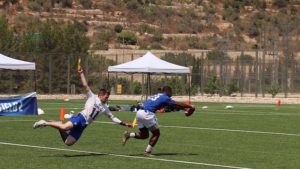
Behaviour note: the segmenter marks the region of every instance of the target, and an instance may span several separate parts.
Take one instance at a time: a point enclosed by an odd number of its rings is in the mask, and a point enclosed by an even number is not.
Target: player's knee
[[[61,130],[66,131],[70,130],[70,128],[73,128],[71,126],[67,124],[63,124],[60,128]]]
[[[70,146],[71,146],[76,142],[71,142],[65,141],[65,145]]]
[[[66,140],[64,141],[65,145],[70,146],[71,146],[76,143],[77,140],[71,136],[68,136]]]
[[[62,129],[60,130],[67,131],[67,127],[64,125],[63,125],[59,128]]]

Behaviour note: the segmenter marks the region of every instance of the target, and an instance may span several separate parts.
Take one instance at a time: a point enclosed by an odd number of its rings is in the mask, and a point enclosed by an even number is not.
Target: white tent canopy
[[[151,93],[150,78],[150,74],[157,74],[162,73],[171,74],[189,74],[191,70],[187,67],[176,65],[160,59],[152,54],[151,52],[147,52],[145,55],[139,58],[129,62],[118,65],[113,66],[109,66],[108,71],[109,72],[113,72],[118,73],[116,72],[129,73],[138,73],[147,74],[147,92],[146,99]],[[190,93],[190,88],[189,91]]]
[[[4,55],[0,54],[0,69],[4,69],[19,70],[34,70],[36,69],[35,64],[36,63],[28,62],[24,61],[11,58]]]
[[[139,58],[129,62],[122,64],[114,66],[109,66],[108,71],[109,72],[116,72],[135,73],[171,73],[186,74],[190,73],[190,69],[187,67],[181,66],[167,62],[158,58],[151,53],[152,52],[147,52],[145,55]]]

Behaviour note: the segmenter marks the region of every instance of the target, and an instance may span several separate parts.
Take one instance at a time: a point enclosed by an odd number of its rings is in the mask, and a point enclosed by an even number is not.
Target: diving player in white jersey
[[[82,83],[87,92],[87,100],[85,104],[84,110],[83,110],[75,116],[71,117],[70,121],[63,123],[55,121],[49,121],[41,120],[33,124],[33,128],[39,128],[47,126],[53,127],[59,130],[62,139],[66,145],[70,146],[77,142],[85,128],[95,120],[99,116],[104,114],[112,120],[112,122],[128,127],[132,127],[132,123],[125,123],[120,120],[112,114],[108,107],[106,103],[109,97],[110,93],[104,89],[100,89],[99,93],[97,98],[91,90],[88,85],[82,69],[81,68],[77,71],[80,75]]]

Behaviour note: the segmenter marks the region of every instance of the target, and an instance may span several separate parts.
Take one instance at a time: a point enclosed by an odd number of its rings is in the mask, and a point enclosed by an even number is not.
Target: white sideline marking
[[[72,109],[78,110],[79,109],[83,110],[83,108],[82,107],[78,108],[70,108],[66,107],[65,109],[70,110],[74,110]],[[45,108],[42,110],[60,110],[60,108]]]
[[[161,127],[170,128],[174,128],[189,129],[204,130],[219,131],[236,132],[248,133],[263,134],[276,135],[293,136],[300,136],[300,134],[288,133],[272,132],[257,131],[241,130],[229,129],[213,128],[205,128],[193,127],[177,126],[164,126],[160,125]]]
[[[239,169],[251,169],[249,168],[232,166],[221,165],[217,164],[213,164],[197,162],[183,161],[174,160],[155,158],[148,157],[144,157],[125,155],[119,154],[105,153],[89,151],[80,150],[68,149],[57,148],[51,147],[39,146],[20,144],[10,143],[4,142],[0,142],[0,144],[5,145],[15,146],[22,147],[27,147],[31,148],[44,149],[62,151],[75,152],[91,154],[106,155],[118,157],[131,158],[141,159],[148,160],[160,161],[169,162],[179,163],[186,164],[190,164],[207,166],[218,167],[226,168]]]
[[[188,129],[203,130],[218,131],[235,132],[247,133],[262,134],[276,135],[293,136],[300,136],[300,134],[290,133],[271,132],[258,131],[242,130],[230,129],[214,128],[206,128],[194,127],[178,126],[172,126],[162,125],[158,125],[161,127],[167,128],[171,128]],[[105,122],[97,121],[93,121],[96,123],[112,124],[116,124],[112,122]]]
[[[246,130],[229,129],[215,128],[207,128],[193,127],[179,126],[175,126],[159,125],[160,127],[169,128],[189,129],[200,130],[218,131],[234,132],[247,133],[261,134],[276,135],[291,136],[295,136],[299,137],[300,135],[300,134],[293,133],[289,133],[273,132],[256,131]],[[0,120],[0,122],[24,122],[28,121],[29,122],[34,122],[38,120]],[[94,121],[94,123],[107,124],[114,124],[114,125],[116,124],[112,122]]]
[[[28,121],[29,122],[33,122],[37,120],[0,120],[0,122],[27,122]]]
[[[247,114],[248,111],[236,110],[216,110],[220,112],[212,112],[215,110],[206,110],[199,113],[204,114],[212,114],[229,115],[236,115],[253,116],[300,116],[300,114],[288,113],[272,112],[267,112],[269,113],[263,112],[254,112]],[[223,112],[225,113],[222,113]],[[244,112],[246,113],[243,113]]]

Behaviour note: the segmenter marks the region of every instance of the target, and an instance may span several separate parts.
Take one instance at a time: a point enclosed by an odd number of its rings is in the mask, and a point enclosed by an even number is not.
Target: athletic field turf
[[[50,100],[38,102],[39,106],[47,113],[40,116],[6,117],[0,117],[0,169],[20,169],[24,168],[51,169],[78,169],[96,168],[107,169],[160,169],[205,168],[266,168],[270,169],[279,168],[291,169],[300,168],[300,105],[282,105],[278,110],[275,105],[247,104],[231,104],[234,109],[225,109],[226,104],[216,104],[196,103],[197,110],[194,115],[188,118],[184,116],[183,112],[179,112],[158,114],[158,120],[161,127],[161,137],[153,151],[154,157],[146,158],[141,156],[149,140],[129,140],[125,146],[121,145],[120,140],[121,134],[127,129],[121,126],[111,124],[109,119],[102,116],[94,123],[87,127],[80,140],[71,147],[65,146],[62,142],[58,132],[52,128],[32,129],[32,124],[36,121],[42,119],[59,120],[59,108],[65,107],[69,110],[80,111],[84,104],[84,100],[75,100],[68,102]],[[136,114],[129,112],[113,112],[116,116],[125,121],[132,121]],[[134,102],[109,101],[111,105],[133,104]],[[201,109],[202,106],[209,106],[206,110]],[[137,127],[131,130],[137,131]]]

